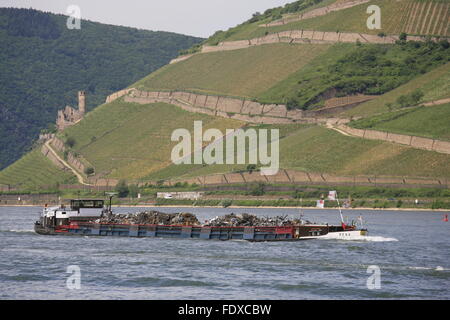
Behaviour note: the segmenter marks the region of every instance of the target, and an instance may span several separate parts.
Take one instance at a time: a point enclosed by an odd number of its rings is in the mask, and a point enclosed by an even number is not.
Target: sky
[[[39,10],[68,15],[67,8],[72,5],[77,5],[81,11],[81,18],[98,22],[109,24],[127,26],[156,31],[168,31],[207,38],[218,30],[225,30],[247,20],[256,12],[263,12],[267,9],[280,6],[295,0],[125,0],[121,1],[115,0],[0,0],[0,7],[9,7],[32,8]]]

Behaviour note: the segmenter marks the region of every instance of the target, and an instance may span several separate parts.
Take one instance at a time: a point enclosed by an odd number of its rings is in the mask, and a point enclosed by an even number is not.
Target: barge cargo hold
[[[271,241],[296,241],[322,238],[327,239],[355,239],[366,235],[367,231],[363,229],[357,230],[355,226],[348,226],[344,224],[338,226],[309,223],[285,226],[228,226],[178,225],[106,223],[100,223],[100,217],[112,214],[111,209],[103,209],[103,200],[72,200],[69,208],[62,207],[44,208],[40,218],[33,227],[36,233],[44,235],[105,236],[128,237],[172,238],[187,239],[222,240]]]

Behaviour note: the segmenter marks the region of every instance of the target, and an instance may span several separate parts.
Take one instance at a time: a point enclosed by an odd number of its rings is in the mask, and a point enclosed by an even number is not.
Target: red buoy
[[[448,214],[444,215],[443,221],[446,222],[448,222],[448,215],[446,215]]]

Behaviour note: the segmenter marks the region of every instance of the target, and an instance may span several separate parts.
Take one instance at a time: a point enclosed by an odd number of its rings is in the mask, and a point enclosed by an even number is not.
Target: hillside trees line
[[[419,75],[424,74],[436,67],[450,61],[450,50],[448,40],[443,40],[437,43],[432,41],[422,42],[410,42],[400,41],[396,44],[392,45],[358,44],[353,49],[329,65],[321,66],[312,71],[299,76],[297,80],[297,86],[285,99],[290,109],[299,108],[306,110],[319,105],[330,95],[339,97],[358,94],[375,95],[381,95],[402,85]]]
[[[189,48],[203,39],[166,32],[156,32],[102,24],[83,20],[79,31],[66,29],[66,16],[42,12],[30,9],[0,8],[0,154],[0,170],[17,159],[30,148],[39,131],[55,121],[57,110],[67,105],[77,106],[77,90],[85,90],[87,94],[87,109],[90,110],[104,102],[106,96],[125,87],[166,64],[175,57],[180,49]]]

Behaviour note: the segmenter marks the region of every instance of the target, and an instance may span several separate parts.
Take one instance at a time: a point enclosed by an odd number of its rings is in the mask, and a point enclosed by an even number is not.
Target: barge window
[[[71,202],[71,206],[73,209],[84,208],[103,208],[104,204],[104,201],[102,200],[72,200]]]

